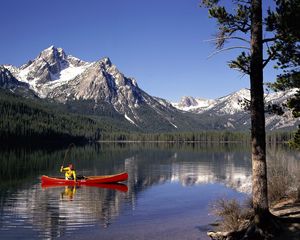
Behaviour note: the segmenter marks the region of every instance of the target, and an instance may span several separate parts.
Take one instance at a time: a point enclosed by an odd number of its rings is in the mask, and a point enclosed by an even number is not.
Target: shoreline
[[[296,240],[300,239],[300,221],[299,223],[300,215],[300,201],[295,198],[291,197],[287,197],[280,200],[270,207],[270,211],[272,214],[280,219],[282,229],[279,235],[274,236],[273,240],[285,240],[287,239],[292,240]],[[237,239],[232,237],[239,232],[238,231],[226,232],[208,231],[207,234],[208,237],[213,240],[218,240],[223,239],[221,240]],[[212,225],[216,223],[212,223]]]

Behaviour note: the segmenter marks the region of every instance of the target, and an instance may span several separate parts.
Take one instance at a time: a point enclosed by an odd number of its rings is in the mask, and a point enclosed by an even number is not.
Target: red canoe
[[[74,180],[66,180],[63,178],[55,177],[51,177],[43,175],[41,179],[42,184],[46,184],[65,185],[89,185],[107,183],[115,183],[125,181],[128,179],[128,174],[124,172],[124,173],[117,174],[113,175],[93,176],[88,176],[83,179],[80,179],[75,182]]]

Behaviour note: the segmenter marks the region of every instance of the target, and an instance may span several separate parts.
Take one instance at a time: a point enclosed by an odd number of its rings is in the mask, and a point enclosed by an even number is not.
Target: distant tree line
[[[229,142],[244,143],[250,143],[250,132],[220,131],[202,131],[200,132],[182,132],[160,133],[125,133],[119,132],[115,133],[103,134],[99,140],[100,141],[111,141],[115,142],[122,141],[139,141],[144,142],[148,141],[159,142],[159,141],[166,142],[174,142],[178,143],[191,142],[200,142],[223,143]],[[267,133],[267,143],[272,144],[283,143],[287,143],[293,136],[293,132],[275,131]]]

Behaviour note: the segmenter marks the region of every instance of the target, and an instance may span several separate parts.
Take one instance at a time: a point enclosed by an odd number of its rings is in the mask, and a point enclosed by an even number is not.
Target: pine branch
[[[271,60],[275,57],[278,50],[278,46],[276,47],[277,46],[272,46],[272,49],[269,47],[268,42],[266,42],[267,44],[269,55],[269,57],[268,58],[264,60],[263,64],[263,68],[267,67],[266,66],[270,61]]]
[[[244,38],[240,37],[233,37],[229,36],[227,37],[222,37],[211,39],[204,40],[204,42],[211,42],[220,40],[233,39],[240,40],[246,42],[250,44],[250,41]]]
[[[280,38],[277,36],[272,38],[267,38],[263,39],[262,43],[263,42],[264,43],[273,42],[278,39]]]
[[[235,49],[245,49],[250,51],[250,48],[249,47],[241,46],[232,46],[234,47],[223,48],[220,50],[214,52],[207,57],[208,59],[217,54],[221,52]]]
[[[229,67],[233,68],[237,68],[243,72],[244,73],[248,75],[250,75],[250,73],[249,69],[248,69],[243,66],[237,61],[231,61],[231,66]],[[235,64],[237,67],[234,67]]]
[[[238,4],[240,3],[249,4],[252,2],[248,0],[234,0],[233,3]]]
[[[271,54],[270,54],[268,58],[265,60],[264,60],[263,64],[263,68],[265,68],[267,64],[268,64],[271,59],[272,61],[272,59],[275,55],[275,53]]]

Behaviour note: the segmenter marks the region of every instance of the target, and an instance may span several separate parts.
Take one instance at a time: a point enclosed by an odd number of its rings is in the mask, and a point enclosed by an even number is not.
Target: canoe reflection
[[[89,183],[91,184],[87,184],[83,187],[92,187],[108,189],[117,190],[117,191],[126,192],[128,191],[128,189],[127,185],[119,183],[110,183],[104,184]],[[63,194],[64,196],[73,197],[76,192],[76,189],[82,188],[79,186],[70,186],[66,185]],[[58,188],[63,186],[60,184],[42,183],[41,186],[43,189],[48,188]]]

